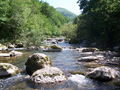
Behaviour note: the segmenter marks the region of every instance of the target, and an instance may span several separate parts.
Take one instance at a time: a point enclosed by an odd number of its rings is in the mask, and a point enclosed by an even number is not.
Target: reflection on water
[[[24,73],[23,73],[19,75],[11,78],[5,79],[0,79],[0,90],[120,90],[120,84],[119,86],[115,86],[112,82],[105,83],[92,80],[85,77],[86,76],[75,74],[77,75],[69,75],[68,80],[67,82],[60,83],[56,83],[56,85],[40,84],[35,84],[29,81],[29,77]],[[25,53],[21,56],[13,57],[0,57],[0,63],[4,62],[5,63],[10,63],[14,65],[19,67],[20,69],[25,70],[25,65],[24,65],[27,60],[27,59],[31,54],[36,53],[45,53],[53,62],[53,66],[56,67],[60,68],[63,72],[68,73],[70,72],[68,71],[77,71],[88,72],[88,68],[96,67],[101,66],[101,64],[93,63],[89,63],[81,62],[83,63],[77,62],[78,57],[83,56],[83,55],[79,54],[81,53],[72,49],[66,48],[63,47],[73,47],[73,46],[67,43],[59,43],[58,45],[64,48],[65,49],[61,52],[42,52],[38,50],[21,50],[19,51]],[[8,52],[10,51],[6,51],[6,53]],[[116,67],[119,69],[120,67]],[[114,82],[116,82],[115,80]]]

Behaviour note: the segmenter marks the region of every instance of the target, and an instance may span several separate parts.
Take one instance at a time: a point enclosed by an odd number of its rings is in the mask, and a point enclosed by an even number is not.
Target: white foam
[[[69,80],[73,82],[75,82],[79,84],[84,84],[90,81],[86,78],[86,77],[82,75],[77,74],[75,75],[70,76],[72,77],[68,77],[68,81]]]

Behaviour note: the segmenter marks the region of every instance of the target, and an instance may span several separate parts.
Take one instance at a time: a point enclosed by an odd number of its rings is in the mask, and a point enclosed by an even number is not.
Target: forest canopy
[[[64,25],[66,23],[70,22],[70,19],[69,19],[56,11],[56,9],[51,6],[46,2],[41,1],[37,0],[1,0],[0,3],[0,38],[1,42],[5,42],[26,41],[35,41],[34,44],[40,43],[42,39],[48,36],[57,36],[61,35],[60,27]]]
[[[99,45],[103,45],[108,47],[112,47],[120,44],[120,13],[120,0],[78,0],[78,4],[79,4],[81,10],[83,10],[82,14],[78,16],[75,18],[73,23],[77,25],[76,31],[73,32],[76,34],[76,38],[71,38],[74,44],[74,41],[78,41],[76,42],[79,43],[84,40],[86,40],[92,43],[96,42]]]

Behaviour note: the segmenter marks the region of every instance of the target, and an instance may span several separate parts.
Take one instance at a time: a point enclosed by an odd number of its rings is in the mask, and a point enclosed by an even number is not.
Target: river
[[[112,81],[108,82],[101,82],[87,78],[83,75],[79,74],[75,74],[75,75],[69,73],[69,71],[77,71],[86,72],[90,71],[87,69],[95,67],[102,66],[102,64],[100,64],[93,62],[94,63],[78,62],[77,60],[79,57],[84,56],[84,55],[80,53],[80,52],[73,49],[65,48],[64,48],[62,52],[42,52],[39,50],[17,50],[24,53],[22,56],[12,57],[0,57],[0,62],[3,63],[10,63],[18,67],[23,70],[25,70],[25,65],[24,65],[27,60],[27,59],[31,54],[36,53],[43,53],[47,55],[53,62],[53,66],[56,67],[60,68],[64,73],[69,74],[68,81],[66,82],[61,83],[54,85],[49,85],[43,84],[45,85],[39,84],[35,84],[29,81],[29,76],[24,72],[16,76],[10,78],[4,79],[0,79],[0,90],[120,90],[120,79],[119,77],[116,79]],[[64,42],[62,43],[58,43],[59,46],[64,47],[75,47],[72,45]],[[120,65],[109,65],[109,66],[115,68],[119,73],[120,67]],[[4,52],[8,52],[10,51],[6,51]]]

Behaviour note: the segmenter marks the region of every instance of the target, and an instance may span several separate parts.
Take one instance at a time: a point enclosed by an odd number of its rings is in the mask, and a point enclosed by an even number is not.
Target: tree
[[[86,32],[87,35],[85,35],[86,38],[92,42],[96,42],[96,41],[107,46],[112,47],[115,45],[116,45],[120,43],[120,38],[117,38],[118,37],[120,37],[119,34],[120,36],[120,31],[118,31],[120,27],[118,25],[120,18],[118,16],[120,12],[120,0],[78,0],[79,6],[80,4],[80,9],[83,9],[82,16],[83,17],[79,17],[79,21],[77,22],[78,26],[77,33],[80,32],[84,32],[82,31]],[[115,36],[117,35],[117,37]]]

